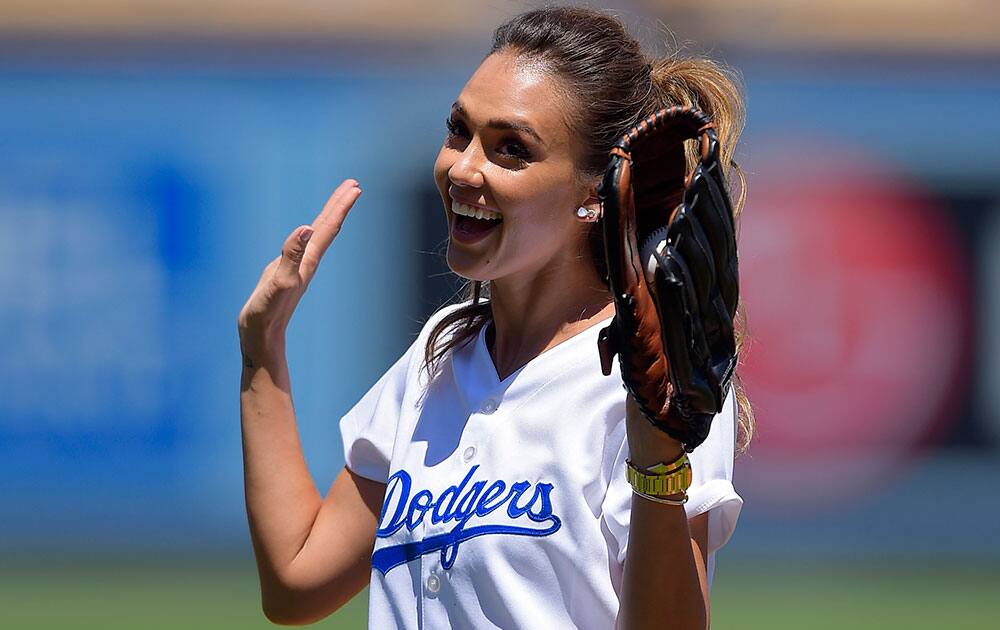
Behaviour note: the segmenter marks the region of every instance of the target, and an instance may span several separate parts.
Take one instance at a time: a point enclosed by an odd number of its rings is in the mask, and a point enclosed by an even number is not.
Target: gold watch
[[[691,486],[693,474],[690,463],[685,452],[681,457],[670,463],[660,463],[648,468],[640,468],[636,466],[628,459],[627,463],[626,478],[636,492],[645,495],[659,496],[660,497],[684,492]]]

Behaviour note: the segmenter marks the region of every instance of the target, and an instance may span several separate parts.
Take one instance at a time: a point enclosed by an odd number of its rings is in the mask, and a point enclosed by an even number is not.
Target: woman
[[[728,165],[741,126],[738,88],[710,60],[649,59],[617,20],[595,10],[552,7],[519,15],[497,30],[491,51],[456,98],[434,171],[450,229],[447,264],[471,283],[471,298],[435,312],[411,347],[342,419],[346,465],[324,498],[312,483],[297,437],[283,340],[290,316],[361,190],[354,179],[340,184],[312,225],[297,228],[267,268],[238,318],[244,365],[241,400],[247,506],[266,616],[276,623],[299,624],[324,618],[370,583],[370,627],[706,628],[715,551],[732,534],[742,501],[731,485],[736,417],[735,392],[731,392],[706,441],[689,455],[695,475],[684,507],[645,500],[625,480],[626,458],[641,466],[676,460],[682,446],[646,421],[623,389],[618,366],[608,378],[600,372],[595,339],[615,310],[603,273],[596,191],[612,142],[640,119],[667,104],[696,104],[714,118]],[[742,434],[747,441],[751,426],[747,406]]]

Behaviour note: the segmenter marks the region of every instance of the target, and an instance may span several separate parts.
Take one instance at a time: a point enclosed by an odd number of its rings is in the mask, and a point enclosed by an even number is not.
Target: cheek
[[[504,235],[512,247],[522,253],[533,252],[536,256],[547,257],[557,250],[570,248],[575,237],[575,219],[569,209],[562,207],[558,200],[546,201],[522,207],[504,227]]]
[[[543,193],[527,200],[522,197],[515,216],[519,231],[524,232],[533,231],[554,237],[572,228],[574,219],[573,214],[563,196]],[[526,187],[519,191],[524,194]]]
[[[433,176],[436,184],[443,197],[445,196],[448,186],[448,175],[452,162],[449,158],[448,152],[442,149],[439,153],[434,164]]]

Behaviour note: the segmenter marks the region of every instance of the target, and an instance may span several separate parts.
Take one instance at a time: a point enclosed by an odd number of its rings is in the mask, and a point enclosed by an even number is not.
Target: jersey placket
[[[457,484],[482,462],[483,449],[488,448],[490,424],[498,419],[498,413],[502,400],[502,394],[495,390],[480,396],[479,400],[470,397],[466,399],[471,411],[461,438],[453,453],[443,462],[434,468],[433,478],[450,480],[449,483]],[[445,569],[442,563],[442,551],[421,555],[421,615],[422,627],[431,628],[448,627],[447,601],[454,599],[453,580],[469,580],[474,579],[463,566],[463,552],[456,549],[455,565]],[[430,511],[421,523],[423,539],[447,534],[454,531],[458,523],[455,519],[434,523]],[[477,469],[471,480],[473,482],[490,473]],[[457,507],[468,488],[456,497]],[[439,488],[437,493],[440,498],[443,488]]]

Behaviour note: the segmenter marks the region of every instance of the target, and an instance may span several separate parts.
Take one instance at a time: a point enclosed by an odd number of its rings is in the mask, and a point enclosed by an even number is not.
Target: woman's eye
[[[525,160],[530,159],[531,155],[527,148],[522,143],[514,141],[508,141],[501,144],[500,148],[502,153],[520,160]]]

